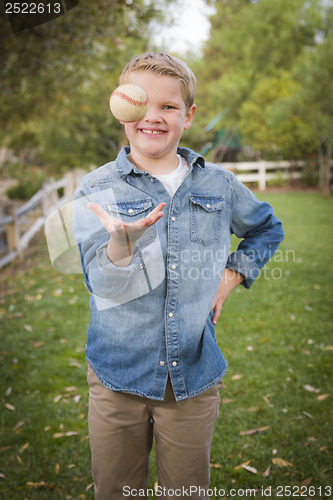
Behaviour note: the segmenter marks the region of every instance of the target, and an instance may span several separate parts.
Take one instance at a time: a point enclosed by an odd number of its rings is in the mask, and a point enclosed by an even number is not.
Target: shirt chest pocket
[[[190,198],[191,212],[191,221],[190,236],[192,241],[207,245],[217,242],[220,238],[222,219],[222,212],[224,205],[224,199],[220,197],[215,197],[210,195],[192,194],[188,197]]]
[[[112,203],[107,203],[107,211],[112,216],[122,220],[123,222],[130,223],[140,219],[144,218],[152,211],[153,207],[151,198],[143,198],[145,199],[140,199],[120,201]],[[137,247],[144,247],[153,242],[156,238],[157,234],[155,224],[147,229],[143,235],[137,240]]]

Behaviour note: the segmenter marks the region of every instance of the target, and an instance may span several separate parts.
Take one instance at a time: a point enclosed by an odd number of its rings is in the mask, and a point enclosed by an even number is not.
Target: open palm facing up
[[[116,217],[110,216],[99,204],[92,202],[87,205],[87,208],[93,211],[110,235],[110,240],[107,251],[108,256],[112,262],[116,263],[126,258],[131,256],[134,250],[136,242],[144,233],[147,229],[158,221],[164,215],[162,211],[166,204],[162,202],[145,217],[133,222],[124,222]],[[125,261],[122,265],[126,265]]]

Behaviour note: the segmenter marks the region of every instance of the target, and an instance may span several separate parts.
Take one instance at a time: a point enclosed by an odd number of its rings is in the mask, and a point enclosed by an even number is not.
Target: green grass
[[[260,198],[272,203],[278,216],[284,223],[286,237],[279,251],[249,291],[239,287],[226,301],[217,328],[219,344],[230,365],[221,394],[222,402],[212,447],[211,488],[218,491],[212,498],[221,498],[224,490],[227,496],[231,489],[242,489],[235,498],[246,498],[244,489],[257,489],[256,497],[263,497],[260,489],[272,486],[271,498],[287,498],[282,494],[278,497],[276,487],[310,485],[314,489],[300,491],[305,498],[329,498],[323,487],[332,483],[332,344],[332,235],[333,201],[308,192],[259,194]],[[36,255],[30,256],[24,265],[6,269],[1,280],[3,292],[0,305],[1,321],[0,371],[1,381],[0,472],[0,497],[6,499],[68,499],[93,498],[87,423],[87,403],[86,366],[84,355],[86,332],[89,320],[88,295],[80,275],[59,274],[50,267],[45,246]],[[149,487],[157,480],[152,453]],[[283,467],[271,461],[279,458],[289,463]],[[264,427],[268,428],[249,435],[240,433]],[[303,386],[310,386],[318,392],[307,391]],[[256,472],[244,469],[243,464],[252,467]]]

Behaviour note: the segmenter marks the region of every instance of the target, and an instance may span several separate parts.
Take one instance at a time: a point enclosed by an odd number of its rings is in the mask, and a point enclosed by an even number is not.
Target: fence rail
[[[5,237],[7,246],[7,252],[4,256],[0,257],[0,269],[12,261],[17,258],[22,262],[24,258],[24,252],[32,239],[44,226],[46,218],[49,214],[63,205],[72,201],[74,191],[79,179],[81,178],[84,172],[80,170],[76,170],[67,173],[62,179],[58,180],[50,179],[32,198],[19,208],[15,208],[11,205],[5,206],[5,216],[0,219],[0,237],[5,233]],[[25,219],[30,214],[32,221],[26,221]],[[60,192],[63,188],[63,195],[60,197]]]
[[[303,169],[305,162],[301,160],[297,161],[282,161],[276,162],[261,161],[238,163],[220,163],[218,164],[236,173],[238,179],[242,182],[253,182],[258,183],[259,191],[264,191],[267,185],[267,181],[279,178],[287,180],[292,180],[301,178]]]

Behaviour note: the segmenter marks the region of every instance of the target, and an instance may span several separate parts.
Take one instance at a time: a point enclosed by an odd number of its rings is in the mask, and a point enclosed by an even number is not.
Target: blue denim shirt
[[[171,199],[162,183],[148,173],[137,169],[128,159],[129,148],[123,148],[115,161],[108,163],[83,177],[76,191],[73,224],[75,237],[79,247],[86,284],[90,292],[91,321],[89,326],[86,351],[87,359],[100,381],[108,388],[157,400],[163,400],[169,372],[176,400],[182,400],[194,396],[209,388],[222,378],[227,369],[227,364],[218,346],[210,310],[225,267],[241,273],[245,278],[243,286],[250,287],[262,267],[271,257],[283,238],[282,226],[268,203],[259,201],[232,173],[219,166],[207,162],[199,155],[188,149],[179,148],[178,153],[187,159],[190,167],[187,176]],[[166,202],[163,217],[138,240],[131,262],[127,267],[117,267],[107,258],[106,251],[109,236],[95,215],[85,206],[89,201],[97,202],[112,215],[126,221],[132,221],[144,217],[162,201]],[[242,239],[237,250],[229,255],[231,233]]]

